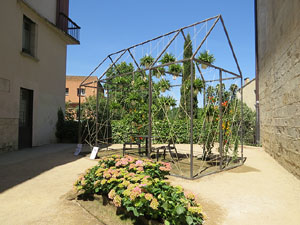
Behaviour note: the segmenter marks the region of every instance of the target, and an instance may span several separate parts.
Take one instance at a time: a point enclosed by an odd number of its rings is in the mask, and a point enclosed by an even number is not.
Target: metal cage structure
[[[183,177],[189,179],[193,179],[229,169],[242,165],[245,160],[243,153],[243,89],[240,87],[240,100],[236,109],[239,113],[239,119],[235,122],[236,130],[239,139],[238,152],[234,153],[236,157],[232,157],[225,148],[226,144],[224,138],[224,117],[223,86],[232,82],[237,82],[237,86],[242,87],[243,83],[243,76],[227,30],[221,15],[218,15],[178,29],[116,52],[110,54],[102,60],[98,66],[92,71],[80,85],[79,89],[90,88],[96,89],[96,108],[90,108],[91,112],[82,112],[83,97],[79,94],[79,143],[87,143],[91,146],[106,146],[103,151],[113,149],[112,140],[112,130],[102,130],[103,126],[108,127],[112,113],[109,108],[111,95],[113,95],[113,91],[108,88],[108,84],[112,87],[114,79],[122,77],[127,77],[142,76],[147,84],[144,91],[147,96],[145,104],[148,109],[147,122],[143,125],[147,133],[144,133],[146,139],[147,157],[150,157],[151,150],[158,155],[160,149],[166,150],[166,147],[162,147],[162,142],[159,147],[153,138],[155,137],[154,130],[155,116],[153,112],[153,96],[165,96],[161,93],[155,95],[154,80],[159,80],[155,76],[160,68],[167,68],[172,65],[186,65],[185,62],[190,62],[190,72],[189,90],[190,111],[185,114],[189,124],[186,124],[186,131],[189,135],[189,143],[185,143],[184,157],[180,160],[177,154],[177,159],[171,158],[170,160],[177,168],[179,164],[184,162],[187,165],[178,173],[174,172],[173,175]],[[212,106],[218,111],[217,120],[217,131],[213,135],[216,145],[214,155],[209,163],[204,157],[206,153],[205,145],[195,135],[198,120],[195,119],[194,104],[202,105],[203,109],[210,106],[206,96],[208,92],[207,85],[211,83],[216,85],[217,100]],[[196,57],[200,50],[204,48],[211,34],[216,28],[218,23],[227,43],[226,44],[238,72],[232,72],[231,69],[226,69],[221,66],[215,65],[202,60]],[[195,48],[190,58],[184,57],[183,52],[174,61],[166,63],[158,63],[165,53],[172,52],[172,48],[176,49],[175,56],[178,51],[176,40],[182,43],[186,41],[188,32],[194,34],[191,43]],[[87,129],[90,133],[88,142],[84,137],[83,118],[87,113],[93,122]],[[156,56],[153,61],[148,65],[143,67],[137,62],[143,55],[151,55],[156,51]],[[133,70],[128,72],[122,73],[118,71],[118,62],[130,62],[132,66]],[[204,85],[202,93],[198,94],[195,88],[194,82],[197,77],[202,81]],[[100,100],[105,102],[108,109],[105,114],[99,115]],[[211,119],[204,113],[204,115],[201,127],[202,130],[211,123]],[[182,77],[183,73],[182,71],[178,73],[172,72],[166,72],[165,76]],[[174,87],[176,97],[178,95],[178,90],[182,85],[177,83],[170,85],[170,89]],[[97,81],[89,82],[89,78],[97,73]],[[113,68],[116,73],[110,76],[107,75]],[[165,116],[170,115],[170,111],[166,112],[163,110]],[[200,66],[208,67],[205,72]],[[212,165],[213,169],[208,169],[208,164]],[[100,93],[104,86],[105,91]],[[174,117],[174,122],[179,119]],[[198,165],[198,171],[194,167]],[[170,155],[175,153],[170,151]],[[194,101],[196,96],[197,102]],[[236,118],[236,114],[232,115]]]

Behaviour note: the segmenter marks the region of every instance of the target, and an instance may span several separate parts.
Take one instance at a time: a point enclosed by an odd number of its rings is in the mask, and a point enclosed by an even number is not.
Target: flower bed
[[[184,193],[180,186],[173,187],[166,179],[166,175],[168,175],[171,168],[170,163],[159,162],[155,163],[151,160],[147,159],[142,160],[129,156],[122,157],[114,154],[114,156],[102,158],[96,166],[90,169],[76,181],[75,186],[79,194],[89,195],[92,194],[99,194],[107,196],[111,199],[116,207],[121,207],[132,213],[135,217],[139,217],[143,216],[148,219],[152,219],[169,224],[203,224],[203,215],[201,206],[195,200],[195,196],[191,193]]]

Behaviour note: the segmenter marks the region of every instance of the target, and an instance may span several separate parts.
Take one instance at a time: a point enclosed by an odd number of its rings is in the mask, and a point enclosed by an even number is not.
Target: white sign
[[[81,153],[82,148],[82,144],[77,144],[77,147],[74,154],[75,156],[79,155],[80,151]]]
[[[99,148],[100,147],[93,147],[93,149],[90,156],[90,159],[95,159],[97,155]]]

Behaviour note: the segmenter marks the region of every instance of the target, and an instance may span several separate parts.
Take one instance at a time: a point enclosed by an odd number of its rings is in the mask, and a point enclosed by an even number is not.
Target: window
[[[78,97],[80,95],[85,95],[85,89],[79,88],[77,88],[77,93]]]
[[[22,48],[22,52],[24,52],[33,56],[36,54],[34,54],[35,48],[35,32],[36,24],[26,16],[23,16],[23,29]]]
[[[65,95],[68,96],[69,94],[69,88],[66,88],[65,91]]]

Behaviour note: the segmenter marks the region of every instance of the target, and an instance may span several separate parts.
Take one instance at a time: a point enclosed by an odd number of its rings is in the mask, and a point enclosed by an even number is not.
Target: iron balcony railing
[[[59,28],[72,37],[78,41],[79,41],[80,33],[80,26],[79,26],[66,15],[64,13],[60,12],[59,15],[57,26]]]

